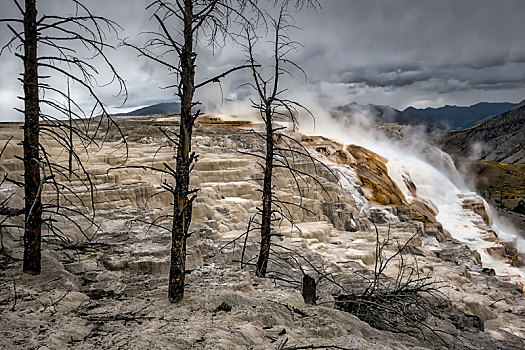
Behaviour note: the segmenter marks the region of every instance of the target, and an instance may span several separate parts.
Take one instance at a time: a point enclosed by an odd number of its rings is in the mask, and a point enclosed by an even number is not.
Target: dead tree
[[[300,109],[311,115],[307,108],[295,101],[289,100],[282,96],[287,92],[280,89],[280,81],[283,75],[290,74],[290,68],[296,69],[304,74],[301,68],[287,58],[288,54],[297,48],[298,43],[290,39],[288,31],[295,27],[289,22],[293,20],[287,12],[287,8],[285,4],[281,8],[277,19],[271,19],[274,32],[272,40],[273,48],[271,64],[271,74],[268,78],[264,77],[256,57],[255,48],[259,37],[247,27],[243,36],[243,45],[248,57],[247,63],[251,66],[253,80],[249,85],[255,90],[258,101],[252,101],[253,108],[257,109],[265,125],[265,134],[258,134],[265,142],[265,155],[259,159],[265,164],[261,164],[264,175],[262,193],[262,208],[259,213],[260,217],[260,250],[256,265],[256,276],[265,277],[271,250],[272,222],[281,218],[288,218],[291,222],[291,214],[286,207],[295,203],[286,203],[275,197],[273,185],[274,170],[281,168],[287,169],[295,181],[300,194],[301,190],[300,182],[307,184],[308,179],[313,180],[324,189],[320,182],[312,175],[300,170],[292,164],[294,157],[305,157],[314,163],[322,164],[312,157],[304,146],[284,133],[279,133],[283,128],[275,125],[275,118],[284,118],[291,122],[295,128],[298,123],[297,116]],[[296,204],[300,209],[307,210],[300,204]],[[252,223],[249,224],[248,234]]]
[[[205,42],[209,45],[214,46],[227,36],[231,22],[240,22],[242,26],[249,23],[244,16],[245,10],[255,11],[257,17],[261,14],[256,7],[257,1],[247,0],[183,0],[179,1],[153,0],[146,9],[153,12],[152,18],[159,26],[158,32],[148,33],[151,37],[142,47],[128,42],[123,43],[137,50],[139,54],[161,65],[174,75],[175,84],[165,87],[174,89],[175,93],[181,104],[179,132],[167,136],[176,148],[176,166],[174,170],[166,164],[163,169],[149,168],[173,177],[174,185],[164,182],[163,187],[173,195],[173,204],[171,232],[172,240],[170,272],[168,292],[169,299],[174,302],[182,301],[184,293],[186,246],[192,215],[192,207],[198,189],[190,189],[190,174],[199,156],[192,151],[192,136],[194,124],[201,112],[195,108],[201,103],[194,100],[195,92],[200,88],[213,83],[219,83],[222,78],[235,71],[250,67],[250,65],[242,65],[233,67],[216,76],[198,82],[196,77],[197,47],[199,42]]]
[[[55,224],[57,215],[71,222],[71,215],[78,214],[91,221],[84,213],[85,206],[93,206],[93,184],[73,146],[73,135],[81,141],[81,147],[87,151],[90,146],[100,146],[106,139],[96,140],[100,131],[106,131],[115,126],[120,134],[120,130],[110,117],[94,88],[100,67],[94,65],[99,63],[105,66],[112,75],[111,83],[116,82],[121,93],[126,92],[123,79],[118,75],[105,53],[110,46],[107,42],[106,33],[119,31],[119,26],[107,18],[95,15],[79,0],[69,0],[74,14],[70,15],[45,14],[38,16],[37,0],[25,0],[24,7],[16,0],[11,1],[18,11],[18,18],[1,18],[0,22],[6,22],[13,36],[1,51],[8,49],[23,61],[24,69],[22,76],[24,109],[18,111],[24,114],[23,158],[24,170],[24,181],[16,183],[24,188],[24,256],[23,271],[30,274],[39,274],[41,270],[41,255],[42,225],[46,226],[55,235],[61,231]],[[56,141],[69,152],[80,170],[75,174],[70,173],[70,182],[72,176],[81,181],[91,196],[91,203],[85,204],[75,188],[59,182],[59,178],[68,173],[68,167],[55,162],[45,149],[45,138]],[[64,76],[90,95],[94,102],[92,107],[81,106],[57,85],[46,83],[47,78]],[[42,192],[49,184],[56,193],[56,199],[51,203],[42,203]],[[75,204],[71,198],[75,198],[80,204]],[[87,59],[86,52],[92,56]],[[72,223],[81,229],[78,223]]]

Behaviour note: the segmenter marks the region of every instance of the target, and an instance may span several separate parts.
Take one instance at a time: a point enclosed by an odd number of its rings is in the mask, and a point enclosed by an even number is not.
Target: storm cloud
[[[437,106],[447,104],[468,105],[483,101],[501,101],[518,102],[525,99],[525,2],[518,0],[495,1],[489,0],[404,0],[390,1],[368,0],[326,0],[319,11],[305,10],[293,16],[300,30],[292,32],[293,37],[303,45],[293,57],[308,75],[308,83],[304,88],[304,80],[298,79],[288,83],[299,97],[303,93],[316,97],[318,103],[327,108],[340,104],[353,102],[391,105],[395,108]],[[129,97],[125,108],[174,100],[173,91],[158,89],[173,82],[162,67],[140,58],[132,50],[121,48],[110,55],[120,73],[127,82]],[[96,13],[105,15],[119,22],[124,30],[118,37],[141,42],[136,33],[155,28],[144,9],[147,0],[89,0],[89,6]],[[0,120],[12,120],[19,117],[11,108],[21,103],[15,97],[22,92],[16,77],[21,68],[19,60],[7,51],[0,58]],[[202,44],[199,54],[200,80],[208,77],[224,68],[243,61],[243,55],[239,48],[228,45],[214,53]],[[248,77],[241,73],[224,80],[223,88],[224,97],[234,99],[246,96],[247,92],[239,87]],[[70,0],[39,0],[42,11],[61,11]],[[219,104],[222,97],[216,90],[201,91],[200,98],[208,105]],[[121,106],[122,100],[114,96],[114,91],[105,89],[100,93],[109,106]],[[7,17],[14,14],[11,1],[1,1],[0,14]],[[0,30],[0,42],[5,43],[10,36],[7,28],[3,25]]]

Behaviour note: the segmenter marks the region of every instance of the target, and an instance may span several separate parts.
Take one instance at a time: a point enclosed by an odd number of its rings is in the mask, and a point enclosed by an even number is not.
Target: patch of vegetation
[[[519,205],[525,198],[525,164],[510,164],[480,161],[466,163],[468,171],[476,177],[476,189],[487,201],[500,208],[507,210],[511,210],[521,214],[525,214],[525,204]]]

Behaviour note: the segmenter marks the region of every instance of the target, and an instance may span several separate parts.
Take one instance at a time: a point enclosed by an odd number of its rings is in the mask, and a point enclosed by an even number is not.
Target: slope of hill
[[[144,116],[148,115],[167,114],[180,113],[180,102],[174,102],[172,103],[163,103],[152,105],[137,109],[131,112],[115,114],[114,116]]]
[[[403,124],[422,124],[432,128],[437,128],[447,130],[451,130],[467,128],[471,127],[489,120],[496,116],[515,108],[517,104],[507,103],[494,103],[482,102],[471,106],[451,106],[449,105],[438,108],[432,108],[418,109],[413,107],[409,107],[403,111],[387,106],[369,104],[364,106],[353,103],[336,108],[336,110],[345,113],[354,112],[359,109],[363,109],[370,112],[375,115],[378,121],[387,122],[393,122]]]
[[[513,109],[489,121],[472,128],[451,132],[442,137],[442,146],[444,151],[450,154],[457,159],[466,158],[474,160],[480,160],[513,164],[525,164],[525,106],[520,106]]]
[[[513,108],[517,108],[524,107],[525,105],[525,100],[524,100],[521,102],[515,107]]]
[[[472,162],[465,162],[464,166],[471,174],[476,175],[476,190],[490,203],[496,207],[524,215],[523,219],[525,220],[525,213],[522,213],[520,204],[525,198],[525,164],[509,164],[481,161],[476,161]]]

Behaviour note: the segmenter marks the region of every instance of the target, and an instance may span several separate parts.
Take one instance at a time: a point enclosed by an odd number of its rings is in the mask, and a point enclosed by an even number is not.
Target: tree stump
[[[316,303],[316,283],[315,279],[306,274],[303,276],[302,287],[302,293],[304,300],[306,304],[315,305]]]

